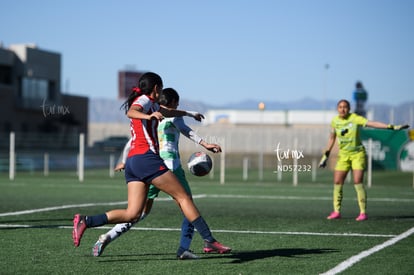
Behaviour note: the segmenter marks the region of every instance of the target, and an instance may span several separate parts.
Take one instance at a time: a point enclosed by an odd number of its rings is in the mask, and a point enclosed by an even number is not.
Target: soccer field
[[[236,274],[359,274],[414,274],[413,248],[414,244],[414,190],[412,186],[413,177],[412,173],[392,172],[373,172],[373,187],[368,189],[368,209],[369,221],[355,222],[358,211],[355,192],[351,184],[345,184],[344,193],[342,219],[329,221],[326,217],[332,209],[332,174],[328,171],[321,172],[316,181],[311,183],[309,175],[300,175],[298,186],[294,187],[288,174],[279,182],[272,172],[265,171],[264,181],[259,182],[254,179],[243,181],[239,170],[227,171],[227,182],[219,185],[218,175],[213,179],[206,177],[198,178],[188,175],[196,203],[217,239],[224,244],[233,247],[232,254],[202,254],[202,239],[196,233],[191,248],[202,259],[182,261],[177,260],[175,254],[178,245],[182,216],[174,202],[163,194],[156,201],[150,216],[128,233],[109,245],[101,257],[91,257],[91,249],[98,236],[108,230],[110,226],[87,230],[79,248],[74,248],[71,236],[73,213],[96,214],[115,208],[126,207],[126,190],[123,174],[119,173],[113,178],[108,177],[108,171],[86,171],[84,182],[79,182],[75,172],[52,172],[47,178],[39,173],[19,173],[13,181],[9,181],[7,173],[0,174],[0,274]]]

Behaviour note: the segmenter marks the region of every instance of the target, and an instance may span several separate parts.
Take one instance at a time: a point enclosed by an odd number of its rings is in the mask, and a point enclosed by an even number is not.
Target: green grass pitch
[[[196,232],[191,248],[202,259],[183,261],[177,260],[175,254],[178,243],[182,216],[174,202],[163,193],[155,203],[151,215],[132,230],[108,246],[101,257],[91,257],[91,249],[99,235],[107,231],[109,227],[86,230],[80,247],[74,248],[71,237],[72,218],[74,213],[97,214],[112,209],[125,207],[126,191],[123,174],[117,173],[114,178],[110,178],[107,171],[86,171],[84,182],[79,182],[75,172],[52,172],[46,177],[39,172],[29,173],[18,173],[12,182],[4,172],[0,176],[0,274],[320,274],[328,271],[343,263],[347,266],[341,274],[414,274],[413,248],[414,244],[414,234],[410,234],[389,245],[386,243],[400,237],[414,226],[414,203],[413,174],[398,172],[373,172],[373,187],[368,189],[368,210],[369,220],[360,223],[354,220],[358,213],[355,191],[350,183],[345,184],[344,192],[342,220],[327,221],[326,217],[332,209],[332,171],[322,171],[313,183],[310,173],[299,174],[299,186],[292,186],[292,175],[284,174],[281,181],[270,171],[265,171],[263,181],[259,181],[253,172],[245,182],[239,169],[226,171],[226,183],[220,185],[217,172],[212,179],[208,176],[197,178],[187,173],[197,205],[218,240],[234,249],[232,253],[223,255],[202,253],[202,240]],[[360,256],[362,252],[372,251],[375,247],[379,250],[365,257]],[[349,265],[349,259],[360,258],[354,263]]]

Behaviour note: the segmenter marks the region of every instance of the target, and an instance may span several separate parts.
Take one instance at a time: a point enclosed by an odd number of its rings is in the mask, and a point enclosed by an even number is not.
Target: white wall
[[[220,110],[209,110],[205,115],[206,119],[202,122],[205,125],[220,123],[241,124],[266,124],[281,125],[304,124],[316,125],[323,124],[329,124],[332,118],[337,115],[337,111],[333,110],[325,111],[321,110],[305,111],[300,110],[280,111],[239,110],[229,110],[224,109]]]

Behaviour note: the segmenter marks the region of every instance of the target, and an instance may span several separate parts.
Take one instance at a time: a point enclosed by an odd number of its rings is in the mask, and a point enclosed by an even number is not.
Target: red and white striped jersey
[[[159,153],[159,146],[157,133],[158,121],[157,119],[148,120],[134,119],[130,119],[131,138],[132,137],[130,150],[128,154],[128,157],[139,154],[143,154],[150,150],[157,154]],[[159,104],[155,102],[152,98],[146,95],[142,95],[137,97],[131,106],[139,106],[142,108],[142,112],[149,115],[155,112],[160,110]]]

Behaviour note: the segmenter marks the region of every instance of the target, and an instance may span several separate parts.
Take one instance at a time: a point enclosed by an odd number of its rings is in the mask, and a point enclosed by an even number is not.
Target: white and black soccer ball
[[[209,155],[203,152],[194,152],[190,157],[187,164],[190,171],[193,175],[198,176],[204,176],[208,174],[211,171],[212,167],[212,160]]]

